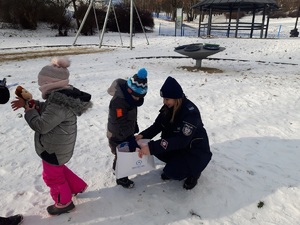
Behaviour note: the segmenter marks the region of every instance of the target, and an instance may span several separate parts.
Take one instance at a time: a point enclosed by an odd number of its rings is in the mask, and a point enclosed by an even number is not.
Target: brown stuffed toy
[[[25,100],[25,103],[29,105],[30,109],[34,104],[35,106],[35,103],[33,99],[32,98],[32,94],[26,90],[26,89],[21,86],[17,86],[16,91],[15,89],[15,94],[19,97]]]

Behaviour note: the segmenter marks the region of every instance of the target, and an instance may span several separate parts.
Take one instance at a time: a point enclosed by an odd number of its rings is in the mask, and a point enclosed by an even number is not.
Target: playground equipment
[[[174,51],[180,54],[187,56],[196,60],[196,67],[199,67],[200,69],[202,62],[202,60],[207,58],[209,56],[217,53],[226,49],[226,48],[220,46],[216,44],[211,44],[193,43],[195,44],[184,45],[176,47]]]

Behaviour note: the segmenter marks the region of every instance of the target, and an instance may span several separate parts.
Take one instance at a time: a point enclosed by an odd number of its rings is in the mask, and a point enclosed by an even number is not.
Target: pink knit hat
[[[52,90],[59,89],[68,88],[69,86],[69,76],[70,74],[67,68],[70,66],[70,61],[68,58],[64,57],[55,57],[51,59],[51,65],[48,65],[42,68],[38,75],[38,85],[41,87],[39,88],[42,93],[42,96],[45,100],[47,96]]]

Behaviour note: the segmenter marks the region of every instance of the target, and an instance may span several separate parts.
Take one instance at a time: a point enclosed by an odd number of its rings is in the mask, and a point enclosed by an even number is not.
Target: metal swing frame
[[[112,3],[112,0],[109,0],[109,2],[106,14],[104,23],[101,34],[99,43],[99,48],[101,48],[108,19],[111,8],[112,8],[114,14],[117,27],[121,42],[122,47],[123,47],[123,43],[119,26],[117,19],[117,16],[114,7]],[[133,45],[133,8],[135,8],[137,15],[147,42],[147,45],[149,45],[149,41],[148,41],[144,27],[135,4],[133,0],[131,0],[130,7],[130,48],[132,51]],[[98,24],[96,15],[95,4],[95,0],[91,0],[91,1],[83,19],[83,20],[76,34],[75,39],[73,43],[74,46],[86,21],[88,15],[92,7],[93,7],[96,23],[97,28],[99,33],[100,33],[99,25]]]

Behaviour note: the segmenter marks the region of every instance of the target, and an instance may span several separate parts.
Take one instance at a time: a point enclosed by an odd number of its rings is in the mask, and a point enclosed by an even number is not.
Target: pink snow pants
[[[43,160],[42,162],[43,166],[43,174],[42,172],[43,179],[46,184],[50,189],[50,194],[55,203],[65,204],[69,203],[72,199],[72,194],[76,194],[79,193],[84,190],[87,186],[87,184],[67,167],[68,166],[62,165],[58,166],[56,165],[52,165],[48,163]]]

